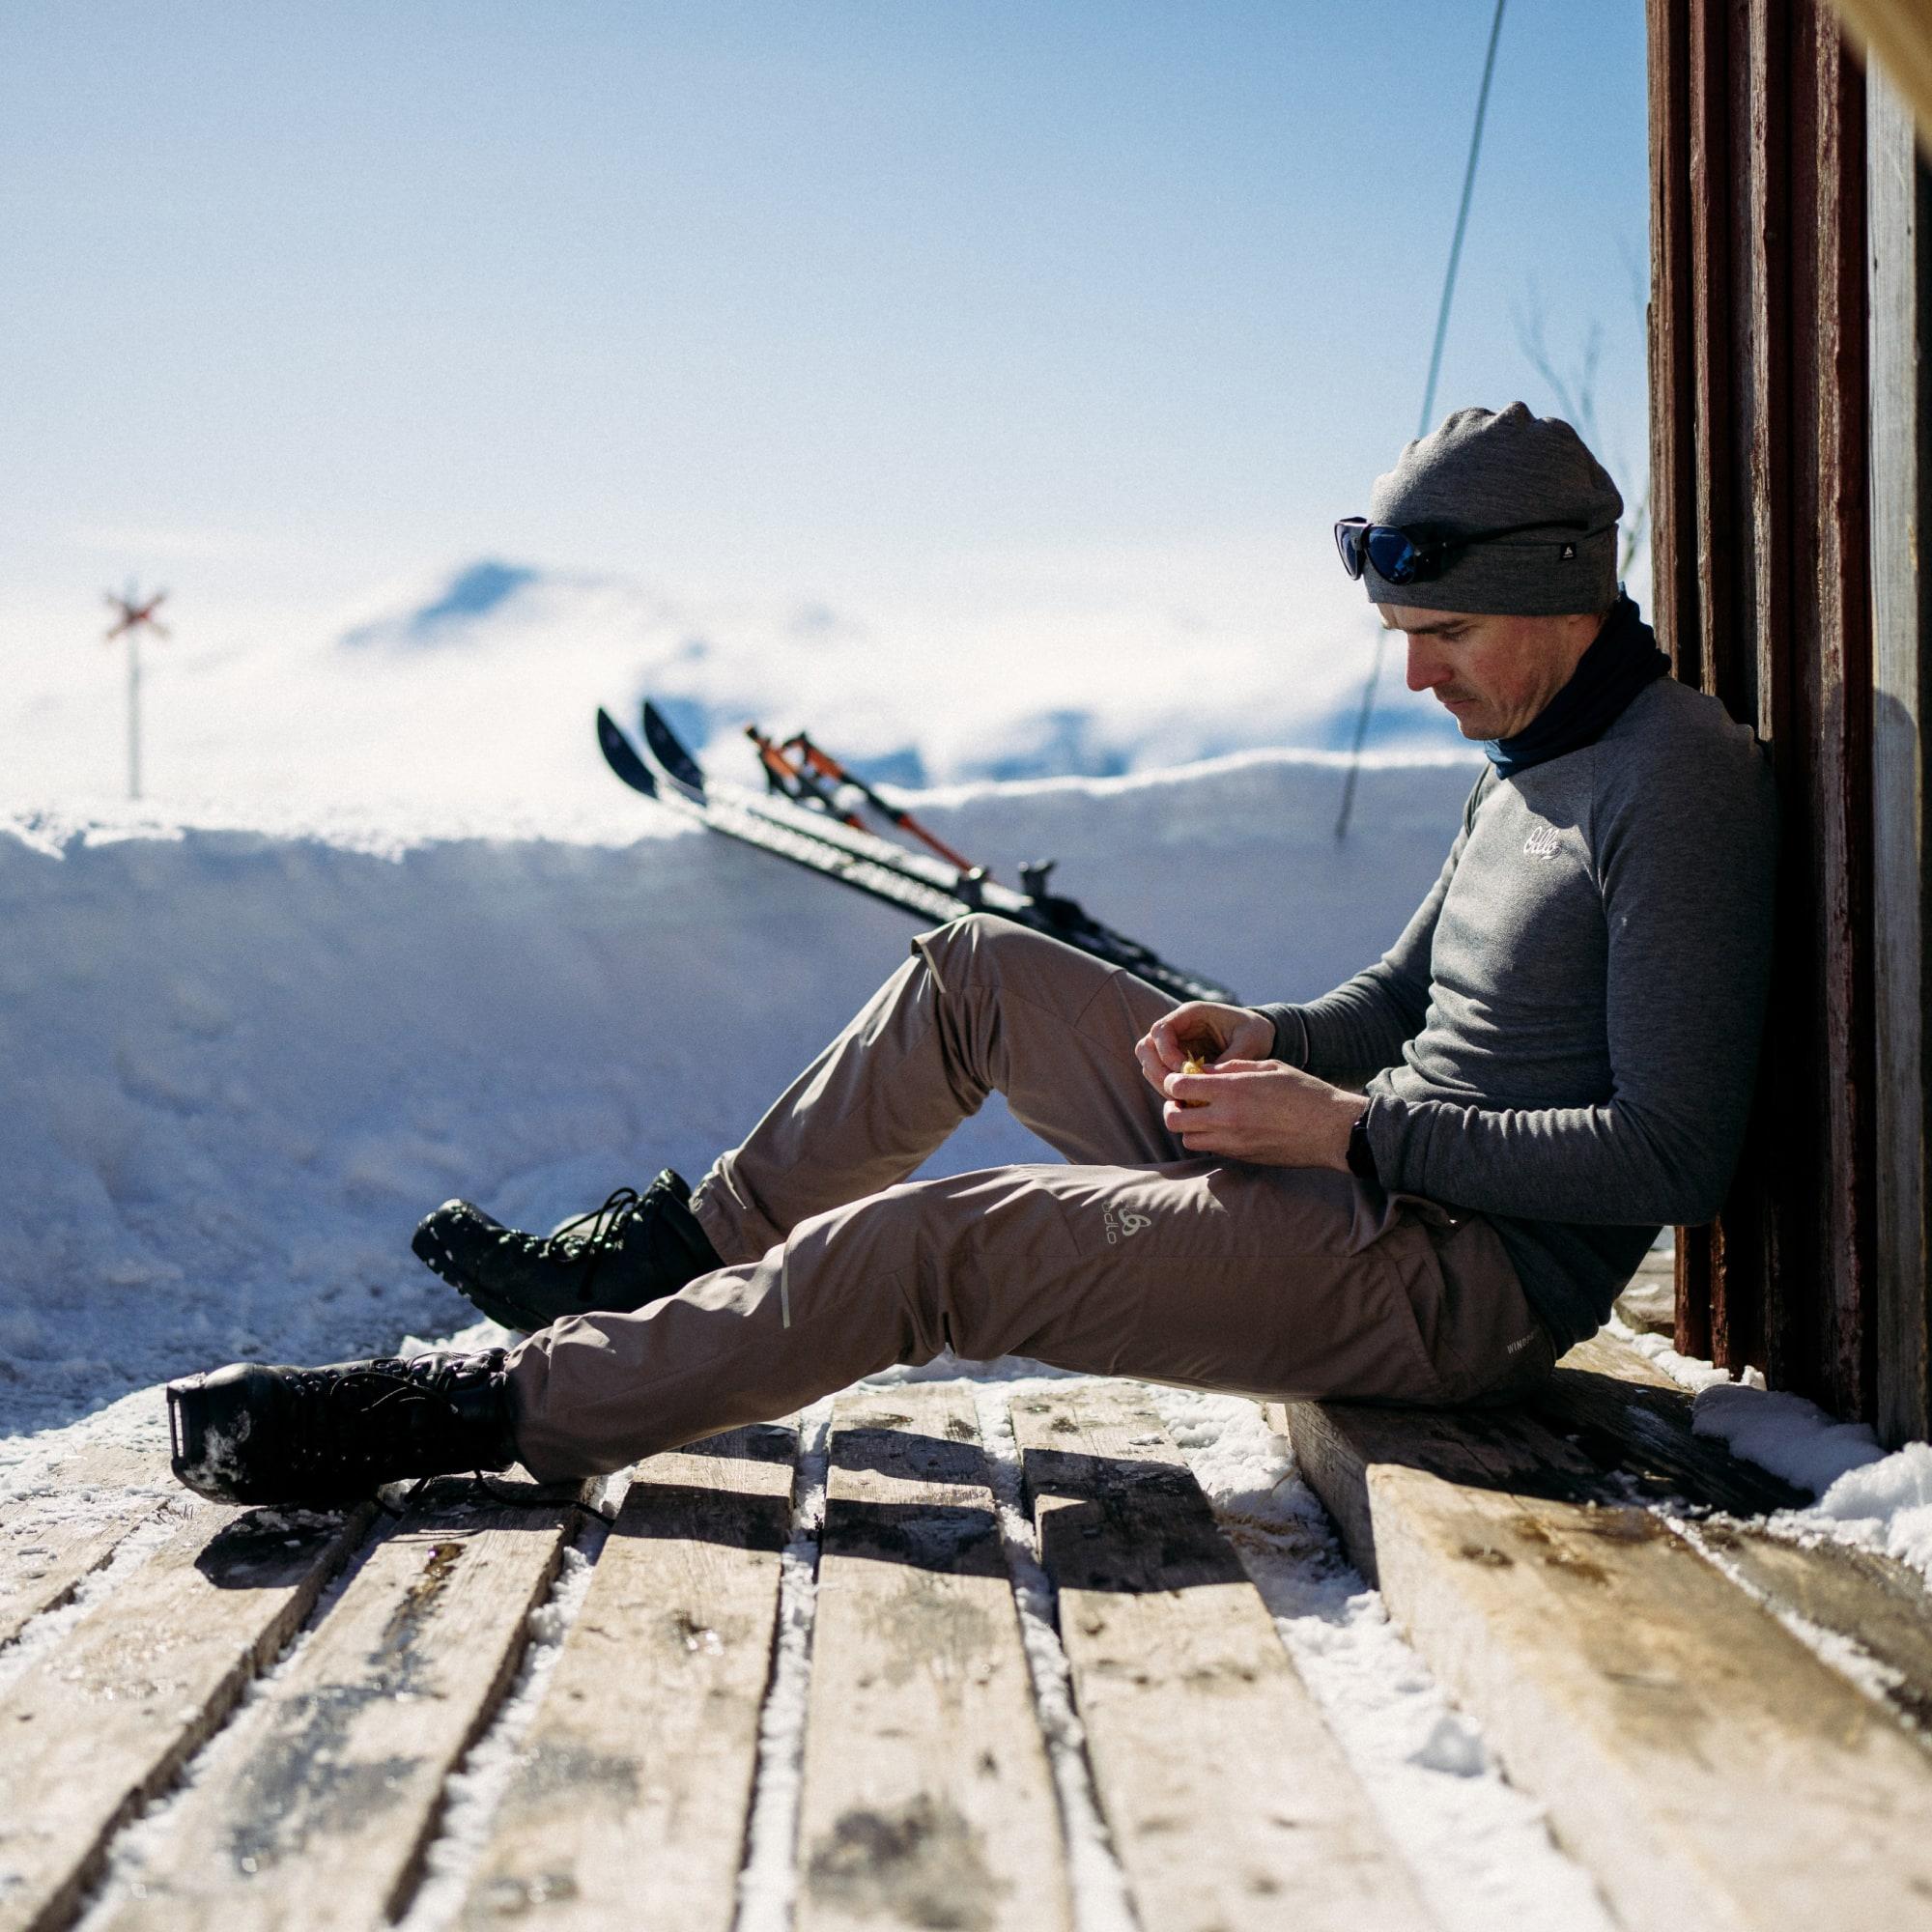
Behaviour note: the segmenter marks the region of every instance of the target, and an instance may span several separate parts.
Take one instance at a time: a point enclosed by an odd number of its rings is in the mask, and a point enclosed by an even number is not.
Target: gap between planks
[[[140,1862],[139,1873],[107,1903],[90,1932],[155,1932],[189,1921],[232,1928],[301,1926],[362,1932],[395,1915],[411,1892],[442,1806],[447,1777],[493,1713],[526,1648],[529,1612],[548,1590],[578,1520],[568,1501],[536,1490],[525,1503],[494,1500],[466,1478],[437,1480],[379,1540],[298,1652],[227,1730]]]
[[[108,1561],[129,1533],[183,1497],[157,1456],[119,1444],[89,1444],[46,1470],[30,1491],[0,1503],[0,1647],[16,1640],[33,1619],[67,1603],[85,1579]],[[83,1489],[109,1496],[105,1506],[76,1517],[73,1492]]]
[[[677,1926],[680,1932],[729,1932],[734,1917],[780,1597],[781,1554],[789,1533],[800,1439],[796,1426],[770,1424],[734,1431],[639,1464],[517,1760],[460,1916],[465,1927],[521,1925],[600,1932],[630,1925]]]
[[[833,1417],[801,1798],[797,1924],[801,1932],[867,1932],[879,1922],[954,1927],[968,1932],[1068,1932],[1072,1902],[1064,1836],[971,1388],[947,1382],[839,1397]]]
[[[303,1519],[292,1523],[264,1512],[241,1512],[185,1498],[183,1526],[136,1574],[132,1587],[106,1596],[0,1696],[0,1932],[36,1932],[64,1923],[100,1866],[110,1834],[146,1800],[160,1790],[223,1720],[248,1683],[302,1624],[326,1582],[359,1542],[374,1510],[368,1505],[341,1519]]]
[[[1287,1921],[1314,1932],[1419,1927],[1431,1923],[1409,1876],[1284,1648],[1271,1618],[1179,1450],[1142,1394],[1117,1385],[1015,1393],[1010,1416],[1038,1529],[1041,1561],[1057,1588],[1060,1623],[1096,1791],[1143,1925],[1151,1932],[1272,1932]]]

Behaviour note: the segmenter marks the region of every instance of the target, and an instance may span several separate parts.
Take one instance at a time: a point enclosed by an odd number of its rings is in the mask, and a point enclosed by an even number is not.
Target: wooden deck
[[[1332,1513],[1358,1566],[1378,1582],[1391,1614],[1479,1723],[1512,1776],[1548,1804],[1559,1840],[1593,1868],[1618,1918],[1633,1928],[1932,1926],[1932,1605],[1915,1575],[1871,1554],[1772,1539],[1751,1517],[1804,1498],[1690,1432],[1690,1398],[1632,1350],[1600,1338],[1576,1350],[1527,1411],[1448,1416],[1331,1405],[1290,1405],[1281,1412],[1303,1472]],[[1697,1498],[1712,1510],[1652,1507],[1671,1496]]]
[[[778,1818],[799,1928],[1072,1931],[1066,1769],[1052,1758],[1014,1590],[1014,1558],[970,1387],[936,1382],[841,1397],[823,1456],[823,1523],[799,1513],[800,1434],[765,1425],[639,1464],[609,1527],[555,1492],[440,1481],[398,1519],[367,1508],[343,1520],[219,1509],[156,1486],[154,1468],[77,1463],[70,1479],[125,1492],[126,1507],[65,1528],[55,1492],[0,1511],[0,1932],[229,1926],[379,1928],[411,1909],[469,1754],[516,1688],[539,1605],[569,1603],[566,1626],[526,1691],[499,1785],[473,1816],[444,1923],[730,1932]],[[1281,1416],[1358,1563],[1629,1925],[1932,1926],[1932,1629],[1917,1580],[1884,1564],[1777,1543],[1747,1520],[1786,1492],[1688,1433],[1688,1402],[1625,1350],[1582,1350],[1536,1412],[1471,1419],[1302,1406]],[[1142,1932],[1302,1927],[1396,1932],[1435,1922],[1173,1439],[1132,1384],[1027,1384],[1010,1403],[1014,1444],[1084,1746],[1078,1766]],[[809,1654],[779,1639],[801,1586],[815,1598]],[[1690,1492],[1741,1514],[1723,1518],[1648,1506]],[[804,1739],[788,1755],[764,1733],[790,1710]],[[761,1788],[781,1760],[796,1790]]]

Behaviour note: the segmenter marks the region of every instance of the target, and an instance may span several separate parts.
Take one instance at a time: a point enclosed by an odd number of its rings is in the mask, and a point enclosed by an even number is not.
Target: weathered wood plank
[[[1267,1612],[1169,1435],[1142,1396],[1092,1386],[1016,1395],[1011,1411],[1046,1567],[1058,1589],[1061,1627],[1098,1796],[1144,1926],[1167,1932],[1243,1932],[1243,1928],[1399,1928],[1429,1922],[1406,1871],[1387,1842],[1357,1781],[1289,1660]]]
[[[67,1602],[84,1579],[106,1562],[129,1532],[184,1494],[168,1476],[165,1461],[117,1444],[92,1444],[53,1469],[34,1491],[0,1504],[0,1646],[12,1641],[31,1619]],[[86,1494],[85,1507],[73,1500],[80,1492]]]
[[[794,1426],[741,1429],[639,1465],[532,1723],[465,1904],[462,1922],[470,1928],[515,1924],[598,1932],[628,1925],[729,1932],[757,1758],[759,1711],[768,1679],[799,1445]]]
[[[1692,1395],[1632,1349],[1603,1334],[1570,1350],[1549,1386],[1497,1432],[1492,1418],[1479,1460],[1468,1444],[1469,1415],[1382,1417],[1373,1443],[1361,1428],[1340,1428],[1321,1408],[1268,1405],[1269,1423],[1306,1447],[1317,1492],[1338,1496],[1352,1520],[1347,1542],[1373,1561],[1373,1527],[1366,1522],[1364,1449],[1480,1486],[1555,1485],[1578,1501],[1621,1502],[1627,1483],[1671,1491],[1698,1502],[1744,1513],[1799,1506],[1809,1496],[1731,1455],[1719,1442],[1692,1435]],[[1889,1558],[1836,1544],[1797,1544],[1746,1521],[1714,1517],[1695,1523],[1693,1541],[1777,1614],[1795,1616],[1857,1646],[1878,1665],[1885,1700],[1918,1741],[1932,1746],[1932,1600],[1914,1573]],[[1527,1460],[1545,1455],[1564,1460],[1540,1472],[1526,1466]],[[1563,1438],[1560,1445],[1527,1425],[1541,1424]],[[1594,1487],[1588,1476],[1592,1463],[1605,1480]],[[1513,1467],[1502,1445],[1522,1461]]]
[[[1932,1763],[1881,1710],[1648,1511],[1565,1499],[1554,1492],[1580,1471],[1567,1468],[1483,1468],[1534,1453],[1537,1425],[1293,1404],[1289,1413],[1303,1469],[1342,1521],[1371,1522],[1378,1580],[1391,1614],[1483,1726],[1515,1778],[1547,1804],[1562,1839],[1592,1866],[1621,1918],[1631,1926],[1837,1927],[1927,1922],[1932,1891],[1932,1843],[1922,1827],[1932,1802]],[[1464,1471],[1451,1478],[1420,1463],[1459,1460]]]
[[[1735,536],[1747,528],[1735,480],[1735,416],[1740,384],[1732,359],[1733,236],[1737,172],[1731,135],[1730,40],[1734,8],[1725,0],[1688,0],[1688,29],[1681,43],[1669,35],[1665,43],[1685,61],[1688,134],[1683,159],[1688,172],[1690,270],[1673,293],[1690,311],[1689,374],[1692,404],[1692,497],[1680,506],[1674,546],[1690,548],[1695,559],[1697,630],[1674,641],[1679,677],[1723,698],[1736,713],[1734,663],[1740,653],[1740,566]],[[1723,1216],[1707,1229],[1678,1231],[1676,1310],[1679,1350],[1723,1359],[1731,1333],[1729,1225]]]
[[[1579,1446],[1605,1471],[1618,1470],[1634,1481],[1643,1495],[1672,1494],[1746,1516],[1804,1505],[1811,1497],[1759,1467],[1733,1456],[1721,1441],[1691,1433],[1691,1393],[1651,1367],[1636,1351],[1605,1335],[1579,1344],[1565,1356],[1548,1383],[1524,1399],[1521,1410]]]
[[[1768,1369],[1776,1385],[1806,1389],[1839,1413],[1868,1416],[1874,1406],[1868,1338],[1875,1324],[1873,1267],[1876,1211],[1873,1151],[1876,1086],[1871,886],[1871,633],[1865,86],[1828,5],[1807,6],[1796,25],[1793,91],[1810,127],[1809,162],[1794,151],[1793,166],[1806,205],[1793,224],[1804,350],[1793,371],[1794,403],[1805,458],[1796,474],[1801,519],[1794,573],[1797,607],[1815,606],[1816,648],[1809,652],[1805,737],[1815,750],[1810,771],[1814,823],[1807,891],[1818,968],[1806,1112],[1817,1122],[1818,1153],[1804,1175],[1816,1206],[1807,1209],[1796,1186],[1783,1185],[1788,1252],[1793,1225],[1809,1227],[1816,1259],[1809,1270],[1783,1265],[1770,1292],[1790,1305],[1794,1319],[1775,1334]]]
[[[1932,1747],[1932,1599],[1913,1571],[1882,1555],[1833,1543],[1797,1544],[1746,1522],[1713,1519],[1695,1525],[1694,1541],[1778,1614],[1789,1614],[1856,1645],[1880,1666],[1884,1697],[1920,1742]],[[1580,1445],[1606,1468],[1680,1483],[1692,1496],[1720,1508],[1748,1513],[1755,1485],[1763,1484],[1762,1510],[1798,1506],[1809,1496],[1734,1458],[1713,1439],[1692,1435],[1692,1396],[1630,1348],[1601,1335],[1569,1352],[1548,1396],[1529,1405],[1531,1411],[1553,1428],[1572,1428]]]
[[[1927,1005],[1932,996],[1932,849],[1923,734],[1932,713],[1926,668],[1932,648],[1932,570],[1922,566],[1924,533],[1932,525],[1932,379],[1926,374],[1925,348],[1932,339],[1932,176],[1914,145],[1909,108],[1885,74],[1874,71],[1869,86],[1868,162],[1870,250],[1871,463],[1873,886],[1877,1054],[1883,1076],[1877,1085],[1876,1423],[1889,1444],[1932,1436],[1932,1275],[1928,1275]]]
[[[880,1923],[957,1927],[960,1932],[1049,1932],[1071,1924],[1063,1835],[970,1390],[936,1383],[841,1399],[835,1408],[801,1799],[799,1926],[802,1932],[875,1932]]]
[[[1675,1334],[1676,1262],[1674,1248],[1648,1253],[1615,1301],[1614,1314],[1639,1333],[1656,1333],[1670,1339]]]
[[[1932,1766],[1866,1699],[1649,1515],[1469,1492],[1414,1470],[1381,1467],[1371,1473],[1385,1602],[1449,1687],[1472,1708],[1514,1776],[1548,1804],[1560,1834],[1591,1866],[1630,1925],[1679,1929],[1686,1921],[1797,1928],[1924,1922],[1932,1889],[1932,1845],[1923,1829],[1932,1802]]]
[[[271,1931],[291,1925],[369,1932],[404,1902],[440,1809],[445,1777],[488,1719],[524,1649],[528,1614],[554,1576],[575,1516],[563,1503],[524,1508],[484,1501],[466,1479],[436,1483],[375,1548],[285,1672],[240,1718],[201,1779],[187,1791],[140,1875],[140,1891],[117,1894],[99,1920],[118,1932],[197,1923]]]
[[[1371,1508],[1370,1472],[1380,1462],[1425,1471],[1450,1484],[1487,1492],[1528,1494],[1587,1506],[1614,1499],[1602,1467],[1581,1450],[1520,1409],[1442,1411],[1299,1402],[1273,1406],[1271,1412],[1292,1441],[1298,1468],[1336,1523],[1345,1551],[1370,1583],[1380,1585],[1379,1526]]]
[[[1932,1751],[1932,1599],[1914,1571],[1879,1553],[1834,1544],[1802,1545],[1773,1536],[1749,1524],[1715,1520],[1696,1525],[1694,1541],[1776,1612],[1794,1614],[1822,1631],[1850,1642],[1878,1665],[1879,1695],[1896,1714],[1919,1744]]]
[[[224,1718],[250,1678],[291,1636],[368,1524],[368,1507],[343,1519],[282,1519],[270,1512],[236,1512],[185,1498],[188,1520],[139,1571],[138,1588],[109,1596],[16,1682],[0,1703],[0,1932],[36,1932],[64,1923],[99,1863],[108,1834],[142,1802],[161,1787]]]
[[[1636,1332],[1671,1338],[1675,1333],[1675,1279],[1673,1259],[1662,1271],[1640,1271],[1616,1297],[1614,1314]]]
[[[1651,379],[1649,393],[1653,621],[1661,643],[1671,655],[1674,675],[1697,686],[1701,647],[1695,541],[1695,417],[1690,282],[1694,273],[1690,223],[1691,183],[1688,42],[1689,11],[1680,5],[1647,7],[1651,298],[1646,319]]]

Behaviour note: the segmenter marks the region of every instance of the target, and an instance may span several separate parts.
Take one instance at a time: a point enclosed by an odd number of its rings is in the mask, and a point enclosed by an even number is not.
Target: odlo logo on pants
[[[1109,1202],[1104,1210],[1107,1239],[1110,1244],[1129,1238],[1151,1225],[1151,1216],[1120,1208]]]

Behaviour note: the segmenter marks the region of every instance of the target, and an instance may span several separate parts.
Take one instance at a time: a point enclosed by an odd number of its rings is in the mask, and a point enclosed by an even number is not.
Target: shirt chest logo
[[[1531,832],[1525,840],[1522,849],[1525,856],[1545,860],[1553,859],[1559,848],[1559,835],[1555,826],[1544,825]]]
[[[1151,1216],[1119,1208],[1116,1204],[1107,1203],[1103,1211],[1107,1241],[1112,1244],[1130,1238],[1151,1225]]]

